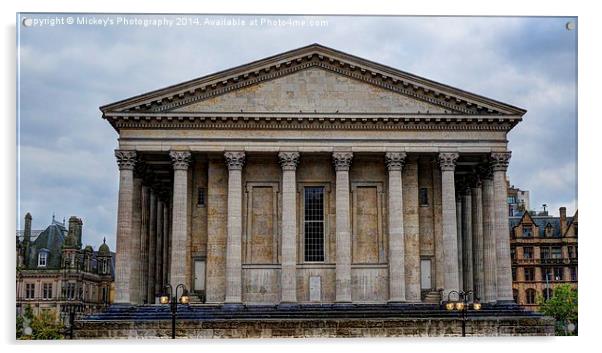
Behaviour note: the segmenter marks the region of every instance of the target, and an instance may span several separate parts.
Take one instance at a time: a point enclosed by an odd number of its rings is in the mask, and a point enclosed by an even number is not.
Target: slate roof
[[[45,249],[49,252],[46,269],[60,269],[61,261],[61,249],[66,235],[68,231],[64,226],[56,223],[51,223],[45,230],[41,232],[31,244],[29,254],[29,259],[26,265],[29,268],[37,268],[38,254],[41,249]]]
[[[538,228],[540,237],[544,237],[547,224],[552,224],[553,230],[552,237],[561,237],[560,217],[548,216],[530,216],[533,221]],[[510,231],[512,232],[514,228],[520,224],[523,217],[523,214],[519,217],[510,217],[509,220]],[[567,217],[567,228],[572,223],[573,217]]]

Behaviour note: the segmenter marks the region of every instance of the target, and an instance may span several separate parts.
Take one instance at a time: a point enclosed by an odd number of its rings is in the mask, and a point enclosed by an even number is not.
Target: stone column
[[[156,205],[157,201],[155,190],[151,190],[149,202],[150,207],[149,216],[149,225],[148,262],[147,260],[148,273],[147,280],[148,282],[146,295],[148,303],[154,303],[155,293],[155,274],[156,256],[155,258],[156,250],[156,229],[157,209]]]
[[[171,241],[170,227],[171,221],[169,216],[170,214],[171,205],[169,201],[167,201],[169,198],[169,194],[164,204],[163,213],[163,251],[162,255],[163,269],[162,268],[163,276],[162,282],[163,286],[170,283],[169,278],[170,270],[169,265],[170,263],[169,252]]]
[[[481,181],[477,175],[472,182],[472,225],[473,247],[473,275],[475,298],[481,300],[485,297],[483,291],[484,285],[483,262],[483,222],[482,199],[482,188]]]
[[[131,295],[130,277],[132,270],[131,258],[135,254],[137,250],[131,248],[132,228],[133,194],[133,172],[137,159],[136,151],[119,150],[115,150],[115,154],[120,172],[117,217],[117,234],[115,273],[115,288],[116,292],[115,303],[131,303],[133,299]]]
[[[140,281],[141,295],[143,296],[142,303],[146,302],[146,294],[148,286],[148,266],[146,266],[149,258],[149,226],[150,204],[149,205],[150,189],[148,185],[142,185],[141,202],[142,211],[141,216],[141,239],[139,252],[141,259],[141,270]]]
[[[350,229],[349,170],[353,156],[353,152],[333,152],[333,161],[336,172],[336,300],[337,303],[349,303],[352,301],[351,292],[351,234]]]
[[[296,188],[296,168],[299,162],[300,154],[297,152],[281,152],[278,154],[283,173],[282,178],[282,241],[281,260],[282,264],[281,275],[281,303],[297,303],[296,288],[297,241],[297,204],[296,197],[297,193]]]
[[[506,171],[508,167],[511,152],[495,152],[491,154],[491,162],[493,173],[494,203],[494,224],[496,244],[497,270],[497,303],[513,303],[512,287],[510,243],[507,197]]]
[[[472,198],[470,186],[466,186],[463,196],[463,208],[462,212],[463,216],[462,233],[463,242],[462,246],[463,254],[463,268],[464,290],[469,291],[473,290],[473,265],[472,242]]]
[[[404,233],[405,267],[406,291],[406,301],[411,302],[420,302],[421,298],[420,277],[420,241],[419,208],[418,191],[419,187],[418,180],[418,163],[417,158],[407,158],[402,174],[404,193],[403,191]]]
[[[456,210],[456,218],[457,240],[457,247],[458,255],[457,253],[458,271],[458,277],[460,289],[463,289],[463,248],[462,233],[463,235],[462,226],[463,222],[462,209],[462,198],[461,194],[457,193],[455,194]]]
[[[443,233],[441,220],[442,216],[441,187],[441,172],[439,168],[437,159],[434,159],[432,164],[433,182],[433,213],[434,233],[435,244],[436,282],[436,289],[441,289],[445,287],[444,276],[444,256]]]
[[[496,249],[496,242],[494,229],[494,210],[493,206],[494,198],[494,191],[491,170],[488,166],[481,169],[482,173],[482,181],[483,225],[483,265],[484,287],[483,302],[490,303],[495,303],[497,299],[497,272]]]
[[[132,299],[132,304],[142,304],[144,301],[144,294],[142,291],[142,271],[143,269],[140,249],[142,236],[141,232],[142,214],[142,205],[141,201],[142,191],[142,183],[143,165],[138,163],[134,174],[133,185],[133,200],[132,223],[132,235],[131,240],[134,251],[131,255],[132,271],[130,275]]]
[[[163,288],[163,258],[162,260],[164,242],[163,231],[164,213],[163,209],[164,202],[159,198],[157,203],[156,218],[157,219],[156,226],[156,240],[157,238],[155,253],[156,262],[155,271],[155,284],[154,289],[153,298],[161,293]]]
[[[441,170],[442,192],[442,214],[443,232],[445,275],[444,281],[445,285],[442,299],[446,300],[449,293],[453,290],[459,290],[458,269],[458,258],[456,213],[455,190],[454,173],[456,162],[459,156],[458,153],[439,153],[439,161]]]
[[[385,162],[389,173],[388,186],[388,204],[389,236],[389,254],[388,258],[389,266],[389,302],[404,302],[406,299],[405,290],[405,259],[403,217],[403,197],[402,170],[405,162],[406,152],[388,152],[385,156]]]
[[[227,228],[226,261],[226,292],[225,303],[234,304],[238,304],[242,303],[242,284],[241,253],[242,247],[241,243],[242,237],[242,170],[245,159],[245,152],[225,152],[225,157],[229,172],[228,183],[228,203],[227,207],[228,211]]]
[[[173,163],[174,175],[174,180],[172,200],[172,223],[170,265],[170,283],[174,290],[177,285],[186,283],[185,269],[186,261],[187,232],[188,227],[187,210],[188,197],[187,193],[188,189],[187,185],[188,179],[188,169],[191,159],[191,153],[188,151],[172,151],[169,153]]]

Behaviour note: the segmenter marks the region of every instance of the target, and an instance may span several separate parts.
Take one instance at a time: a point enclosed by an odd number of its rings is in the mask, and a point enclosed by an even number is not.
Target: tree
[[[577,333],[576,329],[571,333],[568,327],[571,323],[576,328],[578,319],[578,295],[577,290],[573,288],[570,284],[563,284],[555,287],[552,297],[544,301],[541,295],[538,299],[538,303],[540,307],[539,311],[545,315],[553,317],[556,321],[556,335],[572,335]]]
[[[24,314],[17,317],[17,339],[49,340],[54,339],[63,339],[62,330],[63,328],[55,312],[48,310],[42,310],[38,315],[34,315],[30,306],[26,305],[24,308]],[[30,332],[25,332],[25,327],[29,327],[31,328]]]

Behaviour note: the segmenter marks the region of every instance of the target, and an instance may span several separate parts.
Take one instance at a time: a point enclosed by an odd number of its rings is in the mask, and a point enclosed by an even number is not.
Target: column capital
[[[229,170],[242,170],[245,160],[245,152],[241,151],[236,151],[238,152],[225,152],[224,155]]]
[[[292,171],[296,170],[296,168],[299,162],[300,158],[300,153],[298,152],[279,152],[278,156],[279,158],[280,163],[283,170],[292,170]]]
[[[333,162],[336,171],[348,171],[352,162],[353,154],[352,152],[333,152],[332,156],[333,158]]]
[[[187,170],[190,164],[191,160],[191,155],[190,151],[171,151],[170,150],[169,155],[172,160],[174,170]]]
[[[491,153],[490,159],[490,163],[493,171],[506,171],[508,167],[509,161],[511,157],[511,152],[509,151],[505,151],[507,152],[495,152]]]
[[[115,150],[115,158],[116,156],[118,166],[120,170],[133,170],[137,162],[137,155],[136,151],[132,150]]]
[[[459,154],[455,152],[446,152],[444,153],[439,153],[439,164],[442,171],[454,171]]]
[[[405,152],[387,152],[385,155],[385,163],[389,171],[400,171],[403,169],[407,155]]]

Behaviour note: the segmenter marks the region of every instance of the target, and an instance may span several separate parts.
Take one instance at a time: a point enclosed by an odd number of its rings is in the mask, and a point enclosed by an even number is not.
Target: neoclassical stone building
[[[525,110],[316,44],[308,46],[100,107],[104,117],[119,134],[119,146],[115,153],[120,172],[117,231],[116,303],[154,303],[164,284],[185,284],[201,302],[240,304],[323,303],[415,303],[444,300],[451,290],[473,290],[483,303],[504,303],[513,301],[508,216],[506,174],[510,153],[507,149],[507,134],[523,117]]]

